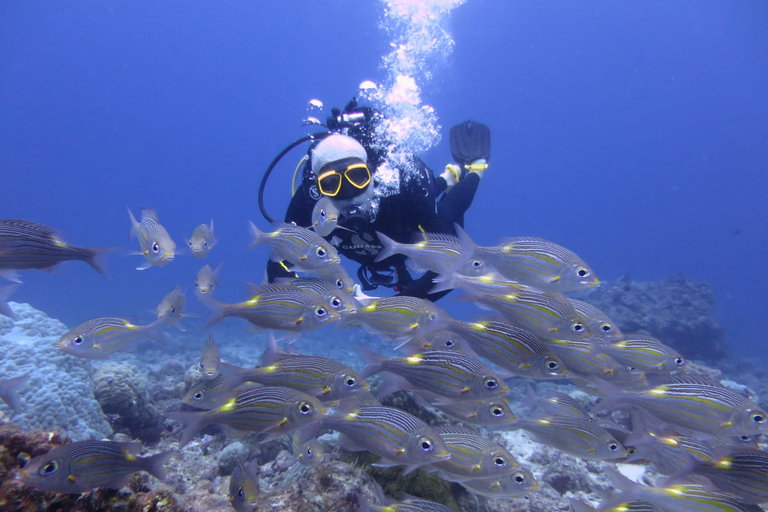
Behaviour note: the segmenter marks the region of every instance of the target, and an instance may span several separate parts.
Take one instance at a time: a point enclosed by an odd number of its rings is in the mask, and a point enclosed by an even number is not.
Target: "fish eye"
[[[744,442],[748,442],[752,441],[752,440],[751,436],[747,435],[741,435],[740,438],[740,440]]]
[[[47,463],[38,470],[38,474],[41,476],[49,476],[57,471],[59,467],[58,461],[52,460]]]
[[[505,412],[503,408],[499,406],[491,406],[490,411],[491,415],[498,418],[504,416]]]
[[[204,371],[205,367],[203,362],[201,360],[199,367],[200,365],[200,370],[203,371]]]
[[[432,441],[429,438],[423,437],[419,440],[419,445],[422,451],[426,453],[430,453],[434,448]]]
[[[152,245],[152,250],[154,253],[158,253],[160,252],[160,248],[158,243],[155,240]]]
[[[239,487],[238,490],[237,494],[238,498],[242,500],[244,497],[244,492],[242,487]]]
[[[600,325],[600,330],[604,333],[610,333],[614,331],[612,324],[608,323],[604,323]]]
[[[310,403],[306,402],[301,402],[299,405],[299,412],[303,415],[307,415],[312,413],[314,409],[312,405]]]
[[[340,289],[342,289],[344,288],[344,284],[342,280],[341,279],[337,279],[336,282],[336,287]]]
[[[447,348],[454,348],[455,346],[455,342],[452,340],[447,340],[446,342],[445,340],[444,346]]]
[[[503,467],[506,466],[507,462],[506,461],[503,457],[496,457],[494,460],[494,464],[499,467]]]
[[[327,253],[325,249],[322,247],[317,247],[316,251],[316,255],[321,258],[325,257]]]
[[[307,447],[306,452],[307,456],[312,457],[312,451],[311,447]]]
[[[496,389],[499,387],[498,381],[496,379],[490,378],[483,383],[486,388],[491,390]]]
[[[171,314],[175,313],[176,309],[175,306],[172,306],[171,309]]]
[[[514,477],[515,482],[519,484],[522,484],[526,482],[526,480],[525,476],[521,473],[517,473]]]
[[[759,414],[756,414],[752,415],[752,421],[756,423],[763,423],[766,421],[764,415],[757,413]]]
[[[571,326],[571,331],[576,334],[584,333],[585,329],[585,325],[580,322],[574,322]]]
[[[343,303],[341,299],[337,297],[332,297],[330,304],[334,309],[338,309],[342,307]]]
[[[576,271],[577,276],[581,278],[583,278],[587,277],[591,274],[590,270],[584,267],[579,267]]]
[[[191,248],[193,244],[192,245],[192,240],[190,240],[192,239],[188,240],[188,244]]]
[[[471,264],[472,264],[473,268],[480,268],[483,266],[483,262],[479,260],[473,260]]]
[[[193,397],[194,399],[200,401],[198,400],[202,400],[203,396],[203,394],[200,390],[193,395]]]
[[[348,387],[355,387],[357,384],[357,379],[353,377],[348,377],[345,381],[345,385]]]
[[[559,362],[555,360],[549,358],[546,362],[546,366],[547,370],[554,371],[555,371],[559,370],[560,366]]]
[[[436,315],[438,314],[432,313],[428,316],[429,321],[433,322],[437,320],[438,316]]]
[[[628,448],[627,450],[627,454],[629,455],[633,455],[637,452],[636,448]]]
[[[208,246],[208,242],[206,241],[204,241],[203,246],[205,248],[209,247]]]
[[[327,214],[325,210],[321,210],[320,212],[320,216],[323,220],[324,219],[327,217]]]
[[[79,345],[83,343],[84,339],[82,335],[79,335],[74,338],[73,339],[72,341],[74,345]]]
[[[326,316],[327,315],[327,311],[325,308],[321,307],[317,307],[315,311],[315,315],[319,318],[322,318]]]
[[[614,452],[618,451],[619,449],[619,447],[617,443],[609,443],[608,446],[609,451]]]
[[[678,366],[682,366],[686,363],[685,362],[684,358],[680,357],[677,357],[675,360],[675,364]]]

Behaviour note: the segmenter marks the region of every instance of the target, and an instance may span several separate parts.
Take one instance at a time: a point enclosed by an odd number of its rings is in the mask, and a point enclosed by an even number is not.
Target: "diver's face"
[[[346,216],[350,207],[355,206],[361,206],[369,203],[373,197],[373,187],[370,183],[363,191],[356,196],[344,199],[336,198],[331,198],[333,203],[339,211],[341,216]]]
[[[319,189],[322,194],[332,199],[337,199],[341,200],[353,198],[363,193],[369,186],[372,180],[371,172],[365,162],[357,158],[348,158],[327,164],[317,172],[317,184]]]

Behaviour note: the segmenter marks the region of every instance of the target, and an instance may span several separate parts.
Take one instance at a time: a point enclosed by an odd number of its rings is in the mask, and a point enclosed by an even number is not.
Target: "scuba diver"
[[[436,300],[449,292],[429,293],[436,273],[429,271],[417,279],[412,278],[403,255],[395,255],[378,262],[374,260],[383,248],[376,234],[377,230],[398,242],[411,243],[418,232],[455,234],[454,223],[463,226],[464,214],[471,204],[490,157],[490,130],[482,124],[468,121],[452,128],[450,134],[452,156],[458,165],[450,164],[437,179],[423,161],[415,155],[408,155],[404,164],[396,166],[389,159],[383,144],[376,140],[375,128],[384,117],[371,107],[359,107],[354,98],[343,111],[335,108],[325,124],[330,131],[302,138],[286,148],[271,164],[262,182],[259,199],[262,212],[271,223],[262,202],[265,181],[279,159],[296,146],[307,141],[315,141],[300,165],[301,182],[294,194],[285,215],[285,221],[300,226],[312,226],[312,210],[321,198],[328,197],[339,212],[338,225],[324,238],[337,248],[339,253],[361,265],[358,272],[361,289],[367,291],[382,286],[392,287],[397,294]],[[286,262],[268,261],[267,276],[269,283],[280,277],[295,277]]]

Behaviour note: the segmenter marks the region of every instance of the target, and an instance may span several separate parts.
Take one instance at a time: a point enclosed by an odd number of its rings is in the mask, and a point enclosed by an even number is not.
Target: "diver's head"
[[[367,165],[367,154],[365,149],[358,141],[351,137],[339,134],[332,134],[321,141],[312,152],[311,160],[312,170],[316,178],[319,191],[324,195],[336,201],[347,201],[361,195],[369,189],[372,178],[371,173]]]

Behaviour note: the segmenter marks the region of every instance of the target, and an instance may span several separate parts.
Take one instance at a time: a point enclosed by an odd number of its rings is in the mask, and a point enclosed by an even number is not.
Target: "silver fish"
[[[12,415],[18,413],[22,408],[18,391],[26,386],[30,378],[29,374],[18,377],[0,380],[0,399],[8,405],[12,412]]]
[[[569,395],[551,391],[547,397],[538,395],[530,384],[526,382],[527,396],[527,401],[522,405],[534,406],[538,406],[544,411],[547,416],[562,416],[586,419],[591,421],[590,416],[582,404]]]
[[[609,341],[617,341],[622,339],[623,334],[616,323],[608,317],[609,316],[593,305],[583,301],[567,298],[567,300],[573,307],[586,321],[588,327],[595,337],[601,339]]]
[[[204,303],[215,311],[214,315],[207,321],[206,328],[227,317],[238,317],[246,320],[258,328],[283,330],[293,332],[304,332],[320,328],[340,318],[338,312],[324,299],[308,292],[290,286],[276,285],[261,285],[256,294],[246,301],[234,304],[227,304],[208,297],[201,297]]]
[[[527,493],[534,491],[540,486],[529,469],[520,466],[517,471],[499,478],[484,478],[467,480],[460,482],[461,486],[471,493],[492,498],[507,498],[520,496]]]
[[[136,457],[142,447],[140,443],[122,443],[107,441],[91,441],[75,442],[61,446],[31,460],[20,472],[20,478],[26,483],[40,490],[70,494],[77,494],[90,491],[98,487],[119,488],[128,484],[130,475],[138,471],[146,471],[162,481],[165,477],[164,465],[170,458],[173,452],[166,452],[147,457]]]
[[[226,373],[228,364],[221,362],[222,373],[213,379],[204,381],[190,388],[185,394],[182,400],[185,404],[201,409],[209,410],[217,408],[221,406],[238,394],[249,388],[259,387],[260,385],[242,378],[240,372],[245,369],[236,367],[232,373]]]
[[[506,395],[510,390],[499,374],[472,356],[450,351],[426,351],[406,357],[385,358],[364,349],[358,348],[370,364],[361,371],[363,379],[380,372],[388,372],[403,378],[407,383],[407,389],[419,392],[424,391],[436,394],[443,398],[443,402],[461,399],[478,399]]]
[[[605,353],[600,351],[599,342],[593,339],[581,340],[557,339],[551,339],[546,341],[549,346],[563,362],[571,374],[588,375],[595,375],[604,378],[615,373],[619,373],[626,365],[622,365]]]
[[[47,270],[64,261],[78,260],[86,263],[103,275],[105,274],[98,257],[108,249],[101,249],[83,248],[68,244],[60,239],[53,228],[19,219],[2,219],[0,223],[0,274],[12,281],[21,282],[14,270],[25,270],[30,269]]]
[[[167,412],[168,417],[185,425],[180,442],[180,447],[184,446],[204,427],[213,424],[223,425],[228,431],[261,433],[268,432],[272,436],[288,433],[322,417],[326,414],[326,409],[321,402],[312,396],[297,390],[283,387],[256,387],[241,392],[219,407],[207,411],[195,412]]]
[[[502,295],[480,294],[471,296],[471,300],[485,305],[499,312],[505,319],[534,334],[546,339],[586,339],[593,336],[585,318],[572,307],[563,296],[557,293],[542,293],[526,286],[515,292]]]
[[[275,281],[276,283],[288,285],[307,292],[324,299],[327,303],[341,315],[356,313],[356,308],[355,301],[351,295],[339,289],[334,285],[326,280],[315,277],[298,277]]]
[[[455,288],[459,288],[472,295],[484,293],[495,295],[503,295],[516,292],[526,287],[520,283],[508,279],[487,266],[482,267],[482,273],[479,273],[481,269],[472,267],[471,271],[465,270],[469,265],[478,264],[478,260],[472,260],[454,272],[446,272],[441,274],[433,279],[435,286],[429,291],[432,293]]]
[[[461,227],[457,225],[457,236],[441,233],[416,233],[417,242],[411,244],[401,243],[394,240],[380,232],[376,233],[383,247],[374,261],[379,262],[397,254],[405,255],[410,261],[409,266],[415,271],[421,271],[430,270],[440,274],[449,273],[458,267],[472,255],[475,245]]]
[[[84,322],[65,334],[61,336],[58,347],[68,353],[75,356],[88,359],[104,359],[117,352],[130,351],[134,349],[136,341],[143,338],[149,338],[163,344],[167,341],[162,331],[163,321],[158,320],[148,325],[136,325],[128,319],[119,317],[100,317]]]
[[[301,431],[297,430],[291,434],[291,448],[294,456],[302,466],[309,467],[313,467],[321,463],[325,459],[325,454],[322,446],[316,438],[310,439],[302,443],[299,442]]]
[[[201,224],[196,227],[191,236],[187,241],[187,243],[193,255],[197,258],[205,258],[213,247],[218,242],[214,235],[214,228],[213,219],[211,219],[210,226],[205,224]]]
[[[517,375],[539,379],[550,379],[563,378],[568,374],[565,366],[546,343],[536,336],[509,323],[496,321],[485,321],[468,323],[454,320],[448,327],[463,337],[475,353],[484,358]]]
[[[259,480],[255,470],[254,463],[247,466],[243,464],[238,464],[235,468],[230,478],[229,489],[229,501],[233,508],[238,512],[251,512],[260,502],[259,498],[260,492]]]
[[[596,460],[608,460],[621,458],[627,456],[627,450],[616,437],[600,426],[589,420],[581,418],[561,416],[553,416],[548,418],[534,419],[519,419],[510,427],[524,429],[534,435],[540,443],[552,447],[581,458]]]
[[[431,464],[427,469],[428,472],[433,468],[438,471],[449,481],[460,482],[471,479],[484,478],[501,478],[518,470],[520,465],[509,451],[498,443],[492,441],[487,437],[479,435],[476,431],[464,427],[454,426],[438,426],[434,429],[442,438],[451,455],[450,459]]]
[[[620,340],[613,343],[600,343],[600,351],[607,354],[620,363],[631,366],[641,371],[670,372],[685,368],[687,361],[682,355],[653,336],[642,333],[627,333]]]
[[[388,505],[377,505],[369,503],[366,498],[359,496],[358,501],[362,503],[359,512],[452,512],[452,510],[444,505],[426,500],[416,499],[411,498],[400,502],[389,503]]]
[[[312,228],[316,233],[322,237],[328,236],[336,229],[339,216],[339,211],[333,202],[329,197],[325,196],[318,200],[313,209],[312,216]]]
[[[134,216],[128,207],[128,211],[131,223],[131,241],[134,237],[138,238],[140,250],[138,254],[145,256],[146,264],[136,268],[142,270],[155,266],[161,266],[171,262],[175,257],[175,252],[176,246],[166,230],[163,226],[159,224],[158,218],[156,213],[153,209],[141,208],[141,222],[139,223]]]
[[[718,490],[739,497],[743,502],[756,504],[768,502],[768,452],[759,449],[730,447],[719,451],[718,456],[708,461],[697,460],[685,474],[689,473],[706,476]],[[673,477],[676,481],[680,476]]]
[[[342,325],[355,325],[359,322],[363,323],[366,329],[388,338],[404,340],[438,331],[447,326],[449,319],[448,314],[440,308],[428,300],[407,296],[394,296],[373,300],[366,305],[358,308],[355,314],[345,318],[353,321],[351,322],[342,321]]]
[[[574,512],[664,512],[663,510],[647,502],[641,501],[634,501],[617,504],[619,505],[603,508],[596,508],[575,499],[568,499],[569,503]]]
[[[367,450],[383,458],[375,465],[381,467],[405,465],[407,473],[421,465],[437,462],[450,458],[450,454],[440,436],[434,430],[421,420],[399,409],[381,406],[358,406],[359,402],[354,401],[343,404],[333,413],[307,426],[302,432],[301,443],[326,429],[336,430],[345,436],[344,448],[353,451]]]
[[[205,264],[198,272],[195,283],[195,293],[197,296],[204,295],[211,296],[216,287],[220,286],[219,275],[221,268],[221,263],[214,270],[211,264]]]
[[[354,288],[355,282],[341,265],[337,263],[338,264],[329,264],[320,269],[314,271],[313,275],[318,278],[329,282],[337,288],[337,289],[349,294],[354,295],[355,291]]]
[[[278,222],[274,224],[275,231],[269,233],[261,232],[255,224],[249,221],[249,225],[253,240],[249,246],[249,250],[259,245],[264,244],[270,248],[271,252],[270,258],[274,261],[287,261],[294,266],[290,270],[303,271],[311,271],[320,269],[327,265],[341,263],[336,249],[319,235],[313,231],[286,223]]]
[[[179,284],[173,290],[166,295],[157,307],[157,318],[167,325],[177,325],[183,316],[185,309],[186,295]]]
[[[550,241],[535,237],[515,237],[496,247],[478,247],[475,252],[475,257],[486,260],[503,275],[515,281],[547,291],[567,292],[588,288],[598,285],[599,281],[592,270],[584,261],[571,251]]]
[[[450,416],[459,420],[464,423],[484,426],[488,428],[501,428],[513,423],[516,419],[508,401],[505,397],[494,397],[476,400],[463,400],[450,403],[441,403],[430,405],[439,409]]]
[[[212,334],[209,334],[209,336],[202,348],[201,355],[200,370],[206,380],[211,380],[217,377],[221,370],[221,363],[219,349]]]

